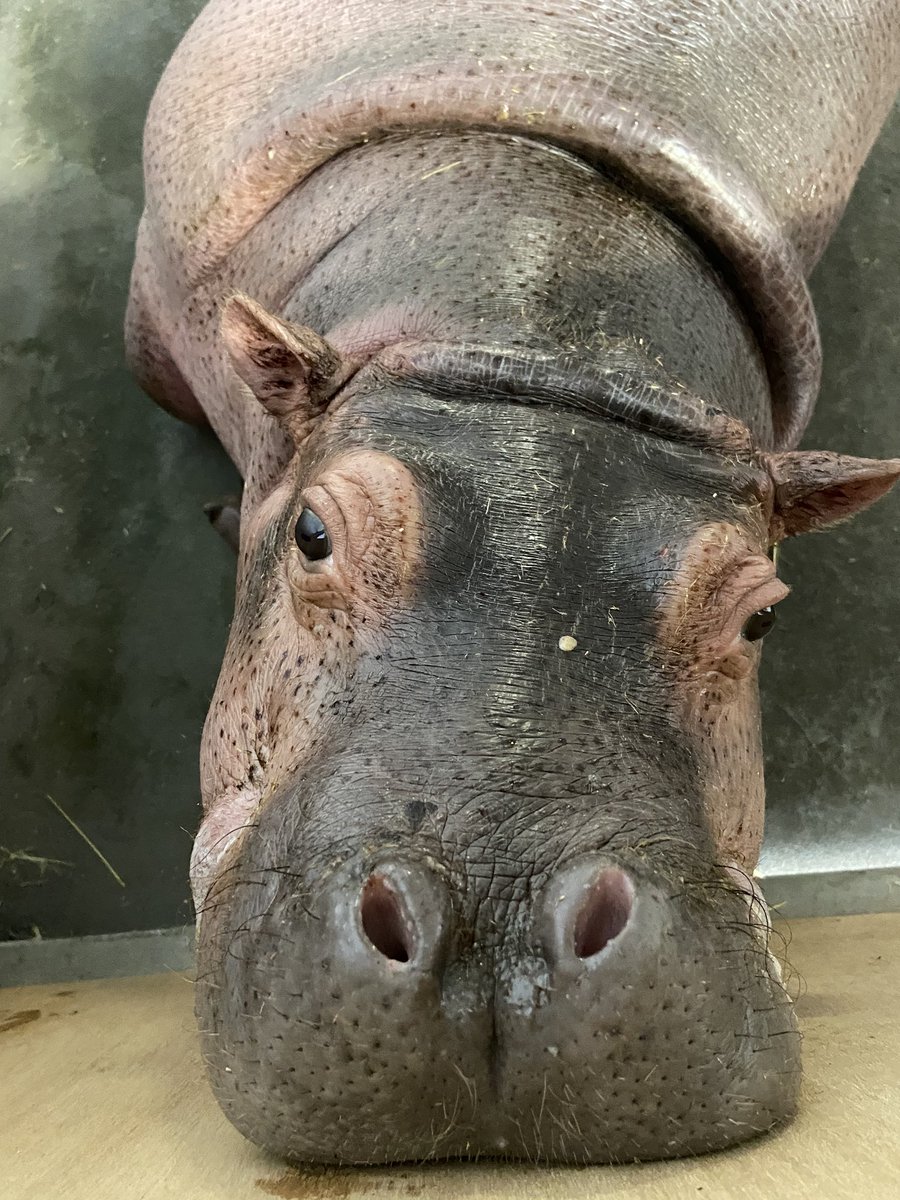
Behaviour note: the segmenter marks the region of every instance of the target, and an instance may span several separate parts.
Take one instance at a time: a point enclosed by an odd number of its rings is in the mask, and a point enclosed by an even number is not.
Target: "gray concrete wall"
[[[0,629],[0,938],[61,937],[180,925],[190,918],[186,877],[191,834],[197,825],[197,742],[230,618],[233,561],[206,527],[201,505],[234,487],[234,473],[211,438],[172,421],[140,394],[122,362],[121,324],[141,189],[139,150],[142,116],[163,63],[199,5],[198,0],[5,0],[0,20],[0,565],[3,579]],[[770,807],[766,868],[781,876],[875,866],[871,904],[877,908],[900,862],[900,695],[897,646],[900,497],[842,529],[786,548],[783,568],[795,591],[767,648],[764,679]],[[825,387],[807,444],[864,454],[900,453],[896,400],[900,345],[897,317],[900,172],[900,119],[894,117],[865,172],[843,225],[814,281],[827,350]]]
[[[144,113],[161,67],[200,4],[183,0],[11,0],[0,6],[0,296],[0,567],[3,577],[0,647],[0,936],[17,937],[83,934],[178,924],[190,918],[186,877],[190,837],[197,824],[197,751],[200,728],[228,627],[233,559],[208,529],[201,505],[233,485],[233,472],[213,439],[169,419],[139,392],[123,364],[121,329],[135,228],[141,205],[140,137]],[[124,887],[48,800],[49,796],[81,827],[125,883]]]

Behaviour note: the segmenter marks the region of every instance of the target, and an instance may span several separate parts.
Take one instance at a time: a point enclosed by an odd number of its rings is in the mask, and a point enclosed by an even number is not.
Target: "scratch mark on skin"
[[[462,164],[462,160],[458,160],[431,170],[420,177],[420,181],[424,181],[432,177],[446,172]]]
[[[536,1130],[539,1130],[544,1115],[548,1086],[548,1074],[545,1070],[544,1076],[544,1080],[540,1108],[536,1120]]]
[[[357,73],[362,67],[358,66],[344,73],[333,80],[327,85],[328,88],[332,87]]]

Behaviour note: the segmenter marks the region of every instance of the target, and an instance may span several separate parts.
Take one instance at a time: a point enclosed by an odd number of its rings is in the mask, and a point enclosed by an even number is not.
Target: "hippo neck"
[[[562,150],[524,138],[486,134],[402,137],[357,148],[329,162],[269,216],[275,224],[315,231],[298,274],[281,282],[281,315],[322,331],[338,348],[362,361],[387,346],[402,343],[474,343],[604,368],[613,348],[630,347],[643,375],[658,370],[668,389],[683,388],[705,404],[745,424],[760,448],[772,446],[771,394],[763,358],[748,321],[717,267],[673,220],[611,178]]]

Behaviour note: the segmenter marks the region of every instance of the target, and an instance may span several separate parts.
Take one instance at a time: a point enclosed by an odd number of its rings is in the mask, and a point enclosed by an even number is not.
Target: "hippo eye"
[[[306,558],[312,561],[317,561],[328,557],[332,551],[331,541],[323,523],[319,517],[309,508],[303,508],[295,527],[295,539],[299,548]]]
[[[742,635],[745,640],[752,642],[760,640],[771,630],[775,623],[777,615],[774,606],[769,606],[753,613],[743,626]]]

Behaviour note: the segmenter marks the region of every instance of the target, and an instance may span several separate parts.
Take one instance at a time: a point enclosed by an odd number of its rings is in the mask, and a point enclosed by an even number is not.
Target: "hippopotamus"
[[[146,190],[127,315],[128,358],[145,391],[180,418],[210,425],[243,475],[235,614],[202,740],[202,817],[190,867],[198,921],[196,1007],[209,1079],[225,1114],[247,1137],[291,1161],[350,1164],[491,1156],[582,1164],[673,1157],[724,1148],[785,1122],[797,1108],[800,1034],[771,944],[768,910],[753,874],[762,836],[764,798],[757,675],[762,641],[788,591],[775,562],[779,542],[849,517],[884,494],[900,475],[900,463],[797,448],[816,396],[821,354],[806,279],[832,232],[892,99],[900,70],[900,10],[894,1],[546,0],[211,0],[176,51],[153,98],[143,143]]]

